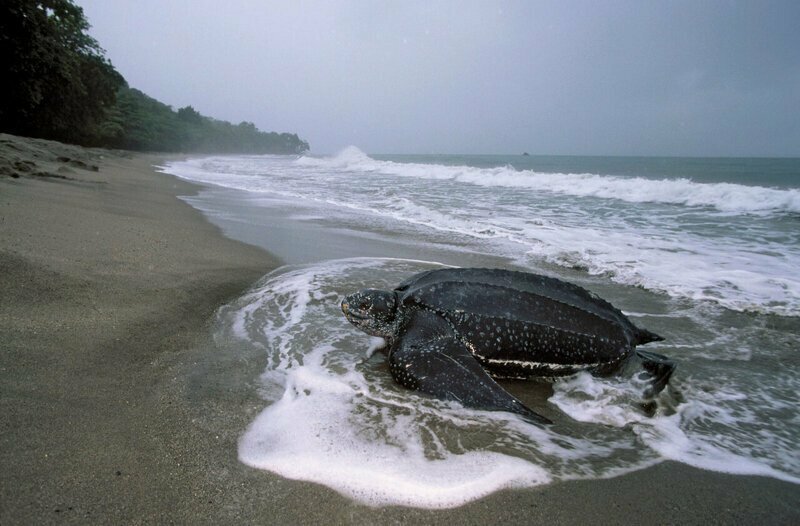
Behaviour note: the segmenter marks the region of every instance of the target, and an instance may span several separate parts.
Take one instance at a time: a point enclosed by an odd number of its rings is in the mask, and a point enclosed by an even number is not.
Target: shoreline
[[[288,480],[241,464],[237,458],[237,440],[264,404],[257,396],[258,375],[263,371],[261,356],[220,355],[210,331],[215,309],[243,292],[280,262],[260,249],[228,238],[203,215],[178,197],[195,195],[200,187],[152,169],[163,157],[94,150],[2,135],[0,155],[36,165],[17,179],[0,175],[0,389],[2,397],[0,465],[0,523],[249,523],[256,522],[315,523],[460,522],[479,525],[490,522],[715,523],[751,522],[790,523],[800,520],[800,492],[797,485],[768,478],[714,473],[671,462],[610,479],[561,482],[523,490],[504,490],[456,509],[434,510],[395,507],[367,508],[316,484]],[[33,174],[41,169],[52,176]]]
[[[2,459],[0,524],[20,524],[52,521],[101,522],[115,521],[156,523],[211,512],[211,496],[200,503],[196,497],[216,492],[200,469],[204,462],[195,452],[215,445],[196,435],[188,415],[182,371],[194,368],[198,349],[211,346],[209,323],[218,307],[236,296],[279,263],[260,249],[227,239],[197,211],[176,197],[195,194],[199,187],[153,170],[158,157],[81,148],[2,135],[2,156],[30,169],[17,178],[0,177],[0,289],[0,332],[2,336]],[[227,459],[235,462],[235,447]]]

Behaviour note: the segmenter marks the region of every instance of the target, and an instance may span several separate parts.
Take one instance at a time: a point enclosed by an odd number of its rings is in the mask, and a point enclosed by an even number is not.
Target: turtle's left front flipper
[[[456,401],[467,407],[479,409],[507,411],[519,414],[525,418],[536,423],[552,424],[550,420],[534,412],[506,391],[490,377],[462,342],[458,340],[446,320],[430,312],[417,312],[407,325],[402,337],[392,346],[389,356],[390,370],[395,380],[403,386],[429,394],[441,399]]]

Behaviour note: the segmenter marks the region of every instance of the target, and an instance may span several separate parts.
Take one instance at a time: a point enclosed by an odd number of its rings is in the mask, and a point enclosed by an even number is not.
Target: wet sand
[[[800,487],[769,478],[723,475],[668,462],[646,470],[608,480],[565,482],[527,490],[503,491],[457,509],[435,511],[392,507],[375,509],[359,505],[326,488],[251,469],[237,461],[237,439],[263,405],[256,388],[263,365],[261,356],[221,354],[210,336],[214,310],[242,292],[281,261],[259,249],[227,238],[198,212],[176,197],[195,194],[197,187],[151,169],[160,158],[73,147],[0,135],[0,467],[0,524],[93,523],[204,524],[276,523],[554,523],[740,523],[795,524],[800,522]],[[287,244],[298,244],[297,250],[313,250],[290,228],[281,228]]]

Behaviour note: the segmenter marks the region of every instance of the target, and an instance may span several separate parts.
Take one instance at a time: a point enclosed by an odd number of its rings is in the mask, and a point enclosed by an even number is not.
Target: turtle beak
[[[349,305],[346,299],[341,302],[341,309],[346,316],[348,313]]]

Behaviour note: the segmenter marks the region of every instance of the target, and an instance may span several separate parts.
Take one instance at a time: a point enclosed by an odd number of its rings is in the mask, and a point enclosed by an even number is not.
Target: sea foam
[[[786,406],[787,393],[799,386],[791,370],[775,375],[771,382],[744,383],[741,377],[727,374],[720,362],[703,369],[701,346],[679,345],[682,360],[673,382],[683,395],[675,399],[670,388],[662,394],[656,414],[648,417],[637,404],[640,385],[635,377],[596,378],[584,373],[556,382],[547,405],[556,425],[545,427],[534,426],[509,413],[476,411],[413,393],[395,384],[387,371],[379,340],[369,338],[346,322],[338,306],[343,296],[362,287],[390,288],[414,273],[441,266],[435,263],[390,259],[360,258],[281,268],[266,276],[252,291],[219,312],[218,342],[233,341],[263,350],[268,365],[262,377],[266,407],[252,423],[238,443],[241,462],[294,479],[323,484],[348,497],[371,506],[400,505],[430,508],[454,507],[505,488],[531,487],[559,480],[609,477],[640,469],[668,459],[715,471],[769,476],[800,483],[800,465],[794,455],[798,444],[790,420],[770,417],[774,412],[795,410]],[[707,324],[714,314],[707,310],[699,318]],[[708,330],[727,331],[725,324]]]
[[[397,504],[432,508],[457,506],[502,488],[537,485],[550,481],[547,471],[525,460],[487,451],[464,451],[454,454],[439,447],[436,458],[429,458],[430,450],[425,443],[425,425],[414,422],[413,404],[384,393],[357,371],[358,353],[341,349],[346,332],[330,322],[337,318],[338,297],[328,292],[337,276],[376,265],[374,261],[356,260],[286,271],[270,277],[235,309],[227,311],[230,330],[240,338],[262,342],[271,365],[264,375],[265,384],[280,385],[282,392],[267,388],[276,396],[270,406],[254,421],[240,441],[239,458],[246,464],[275,472],[287,477],[325,484],[352,498],[371,505]]]
[[[795,227],[799,190],[728,184],[697,183],[683,179],[657,180],[589,174],[554,174],[519,171],[505,166],[490,168],[382,161],[371,158],[353,146],[332,158],[269,156],[215,157],[171,163],[165,170],[191,180],[243,191],[250,195],[268,194],[299,203],[314,212],[311,216],[359,230],[371,229],[375,235],[401,232],[402,238],[504,256],[527,267],[543,262],[585,270],[622,284],[642,287],[675,297],[719,303],[727,308],[792,316],[800,313],[800,281],[795,270],[800,259],[800,239]]]
[[[511,166],[484,168],[435,164],[405,163],[375,160],[354,146],[350,146],[335,156],[326,158],[304,157],[296,161],[300,165],[322,168],[428,179],[449,180],[490,187],[521,188],[581,197],[591,197],[618,200],[634,203],[658,203],[675,204],[693,207],[712,207],[725,212],[753,213],[774,211],[800,213],[800,190],[771,188],[761,186],[724,183],[698,183],[687,178],[655,179],[639,177],[626,177],[588,173],[548,173],[529,170],[518,170]]]

